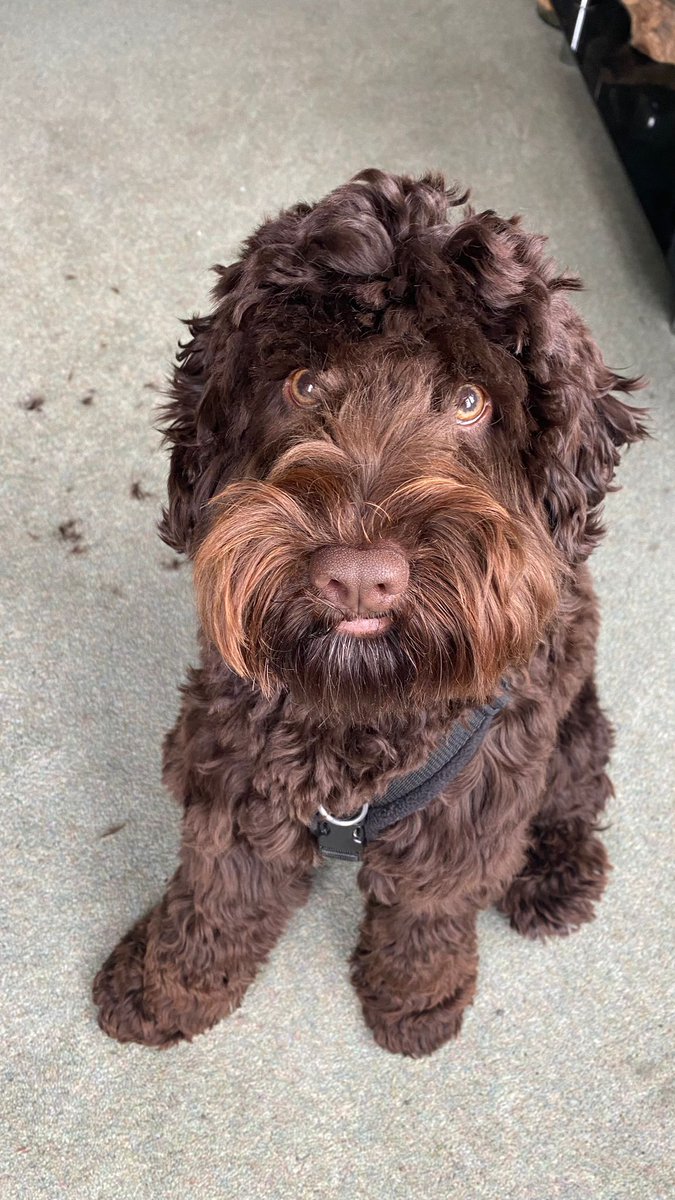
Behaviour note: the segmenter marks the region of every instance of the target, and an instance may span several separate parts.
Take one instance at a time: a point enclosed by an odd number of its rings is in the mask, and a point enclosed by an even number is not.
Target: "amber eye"
[[[477,422],[484,414],[488,407],[488,400],[481,388],[474,384],[464,384],[459,387],[455,396],[456,418],[461,424],[468,425]]]
[[[287,401],[299,407],[310,408],[316,403],[315,390],[315,380],[311,371],[303,368],[295,371],[286,378],[283,385],[283,395]]]

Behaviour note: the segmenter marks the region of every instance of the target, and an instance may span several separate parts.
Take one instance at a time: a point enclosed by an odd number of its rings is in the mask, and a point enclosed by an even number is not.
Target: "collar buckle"
[[[362,859],[365,842],[365,819],[369,809],[369,804],[365,803],[357,816],[345,819],[339,819],[331,815],[323,806],[319,806],[317,822],[317,837],[320,849],[325,857],[357,862]]]

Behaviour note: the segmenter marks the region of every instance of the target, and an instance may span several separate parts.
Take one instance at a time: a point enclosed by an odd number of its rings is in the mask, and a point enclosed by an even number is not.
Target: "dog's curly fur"
[[[390,780],[423,762],[464,707],[484,703],[507,678],[511,699],[473,760],[432,805],[391,827],[367,849],[359,878],[367,908],[351,971],[367,1022],[380,1045],[407,1055],[425,1055],[456,1034],[477,986],[477,912],[494,902],[527,937],[565,934],[591,918],[610,868],[597,828],[612,787],[605,772],[612,737],[593,684],[598,614],[586,560],[602,534],[600,511],[623,446],[645,436],[640,413],[613,396],[640,386],[610,371],[565,294],[579,283],[550,264],[542,239],[489,211],[448,222],[448,209],[466,201],[433,174],[416,180],[368,169],[313,207],[303,203],[266,222],[246,243],[240,261],[218,271],[214,312],[189,322],[191,339],[180,350],[163,429],[173,449],[162,538],[193,559],[202,633],[202,664],[189,675],[178,722],[165,743],[165,780],[185,809],[180,865],[162,901],[123,938],[97,976],[94,991],[103,1029],[120,1040],[163,1046],[195,1036],[235,1009],[295,908],[305,901],[319,856],[309,825],[320,804],[342,816],[381,796]],[[336,609],[310,585],[309,555],[325,546],[393,547],[410,563],[410,583],[389,630],[374,638],[345,637],[336,632]],[[457,420],[456,387],[470,380],[488,397],[489,417],[465,428]],[[299,367],[313,371],[312,405],[289,405],[285,379]]]

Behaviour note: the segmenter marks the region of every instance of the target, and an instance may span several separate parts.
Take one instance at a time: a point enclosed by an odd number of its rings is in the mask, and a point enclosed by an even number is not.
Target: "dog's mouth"
[[[392,627],[392,618],[386,615],[380,616],[347,618],[340,621],[334,628],[334,632],[343,635],[360,638],[373,637],[387,632]]]

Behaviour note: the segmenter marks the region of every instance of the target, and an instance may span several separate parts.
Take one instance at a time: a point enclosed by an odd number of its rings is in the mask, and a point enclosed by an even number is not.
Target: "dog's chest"
[[[409,722],[383,731],[368,727],[338,728],[286,717],[270,730],[255,765],[252,780],[254,788],[273,804],[281,806],[305,824],[309,823],[321,805],[337,817],[348,815],[381,796],[394,778],[413,770],[425,761],[440,736],[440,730],[415,720],[412,730]]]

